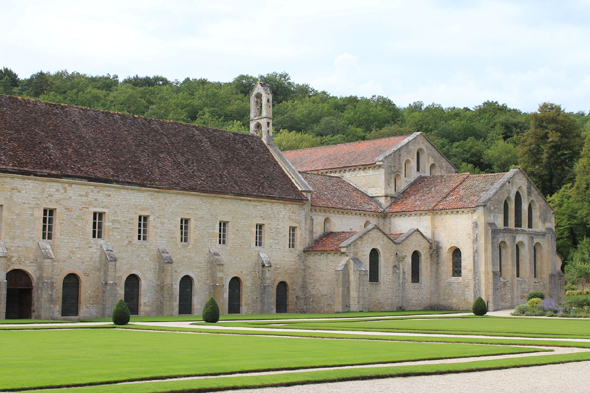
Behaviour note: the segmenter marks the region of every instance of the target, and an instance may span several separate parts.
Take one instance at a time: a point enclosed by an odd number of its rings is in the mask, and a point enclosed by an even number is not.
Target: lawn
[[[357,331],[375,331],[450,334],[466,334],[558,338],[590,338],[590,320],[583,319],[537,318],[487,317],[451,318],[405,319],[358,320],[300,321],[285,321],[280,323],[268,322],[252,322],[220,323],[219,326],[253,327],[260,327],[282,329],[340,330]]]
[[[68,385],[78,385],[102,382],[186,375],[200,375],[259,370],[317,367],[333,365],[365,364],[401,361],[530,352],[531,348],[458,344],[444,344],[304,338],[266,337],[231,335],[190,334],[106,329],[76,330],[4,331],[0,333],[0,347],[3,353],[0,362],[0,389],[16,389]]]

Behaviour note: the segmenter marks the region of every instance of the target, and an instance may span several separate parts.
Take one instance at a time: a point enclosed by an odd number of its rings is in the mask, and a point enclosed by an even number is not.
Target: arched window
[[[288,295],[288,288],[286,282],[280,281],[276,288],[276,313],[287,313]]]
[[[504,202],[503,209],[503,223],[504,227],[509,227],[509,204],[507,198]]]
[[[79,278],[74,274],[69,274],[64,277],[62,288],[62,302],[61,315],[65,317],[66,316],[78,316],[79,308]]]
[[[516,264],[515,262],[516,268],[516,277],[520,277],[520,248],[517,243],[516,248]]]
[[[241,310],[241,283],[239,277],[234,277],[229,281],[228,296],[228,314],[240,314]]]
[[[416,154],[416,171],[419,172],[421,171],[421,164],[420,160],[421,156],[420,151],[417,151]]]
[[[331,232],[332,229],[331,220],[330,218],[325,218],[324,223],[324,233]]]
[[[436,175],[436,166],[434,163],[430,165],[430,175]]]
[[[138,315],[139,303],[139,276],[132,274],[127,277],[125,281],[124,288],[124,300],[128,307],[131,315]]]
[[[533,215],[534,209],[532,203],[529,203],[528,208],[528,227],[529,229],[533,229]]]
[[[522,200],[521,196],[519,192],[516,192],[515,197],[514,216],[515,214],[514,224],[516,228],[522,228]]]
[[[404,177],[408,178],[409,176],[410,178],[410,172],[411,170],[410,165],[410,161],[408,160],[406,160],[404,164]]]
[[[371,223],[368,219],[364,224],[364,228],[366,228],[371,225]]]
[[[192,306],[193,286],[193,282],[191,277],[185,274],[180,281],[179,286],[179,308],[178,315],[188,314],[192,314]]]
[[[537,278],[537,247],[533,247],[533,277],[536,278]]]
[[[401,176],[398,173],[394,178],[394,192],[396,192],[396,193],[400,191],[402,186]]]
[[[397,181],[397,177],[394,177],[394,192],[397,192],[398,186]]]
[[[501,278],[502,276],[502,256],[503,250],[502,243],[500,243],[498,249],[498,259],[499,263],[498,268],[500,275]]]
[[[369,282],[379,282],[379,254],[377,250],[373,248],[370,252],[369,259]]]
[[[420,254],[417,250],[412,253],[411,264],[411,282],[414,283],[420,283]]]
[[[460,249],[459,250],[458,248],[453,251],[452,256],[452,276],[455,277],[462,277],[462,255]]]

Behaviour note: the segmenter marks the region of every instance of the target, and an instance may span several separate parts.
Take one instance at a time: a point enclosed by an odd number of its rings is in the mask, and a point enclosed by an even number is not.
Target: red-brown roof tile
[[[130,115],[44,102],[0,95],[0,170],[54,177],[72,177],[95,181],[119,183],[158,188],[304,201],[305,197],[282,169],[260,138],[251,135],[174,122],[163,121]]]
[[[361,211],[378,212],[383,212],[383,208],[373,201],[369,196],[340,177],[326,175],[307,173],[303,172],[301,174],[306,182],[310,185],[313,190],[311,197],[311,202],[312,206],[340,209]]]
[[[325,251],[340,251],[340,245],[344,242],[358,233],[359,232],[348,231],[350,232],[327,232],[317,239],[315,241],[313,244],[305,249],[304,252]]]
[[[504,176],[505,173],[476,175],[471,175],[467,173],[461,174],[450,174],[420,177],[403,192],[386,210],[389,213],[419,211],[446,210],[468,208],[474,208],[478,200],[497,182]]]
[[[409,136],[398,136],[394,137],[348,143],[304,149],[287,151],[282,152],[298,171],[310,171],[368,165],[375,164],[377,158],[384,153],[398,145]]]
[[[387,235],[391,238],[391,239],[395,241],[396,240],[404,234],[405,233],[391,233]]]

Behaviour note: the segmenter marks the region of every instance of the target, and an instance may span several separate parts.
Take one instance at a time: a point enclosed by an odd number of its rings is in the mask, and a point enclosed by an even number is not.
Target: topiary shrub
[[[527,297],[527,302],[532,299],[535,298],[537,298],[543,300],[545,299],[545,295],[542,292],[538,291],[534,291],[530,293],[529,293]]]
[[[539,308],[539,306],[543,301],[542,299],[538,298],[531,298],[527,303],[529,309],[536,312]]]
[[[115,325],[127,325],[130,320],[130,312],[124,300],[120,299],[116,304],[112,312],[112,320]]]
[[[484,300],[480,297],[478,297],[473,304],[472,309],[473,314],[480,316],[482,316],[486,314],[488,310],[487,311],[487,306]]]
[[[220,313],[218,305],[214,298],[210,297],[204,306],[202,313],[202,317],[204,321],[210,323],[214,323],[218,322]]]

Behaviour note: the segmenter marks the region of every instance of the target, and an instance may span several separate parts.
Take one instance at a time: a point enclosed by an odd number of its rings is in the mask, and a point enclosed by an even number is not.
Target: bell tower
[[[273,144],[272,127],[272,94],[266,83],[258,81],[250,97],[250,133],[259,136],[267,144]]]

